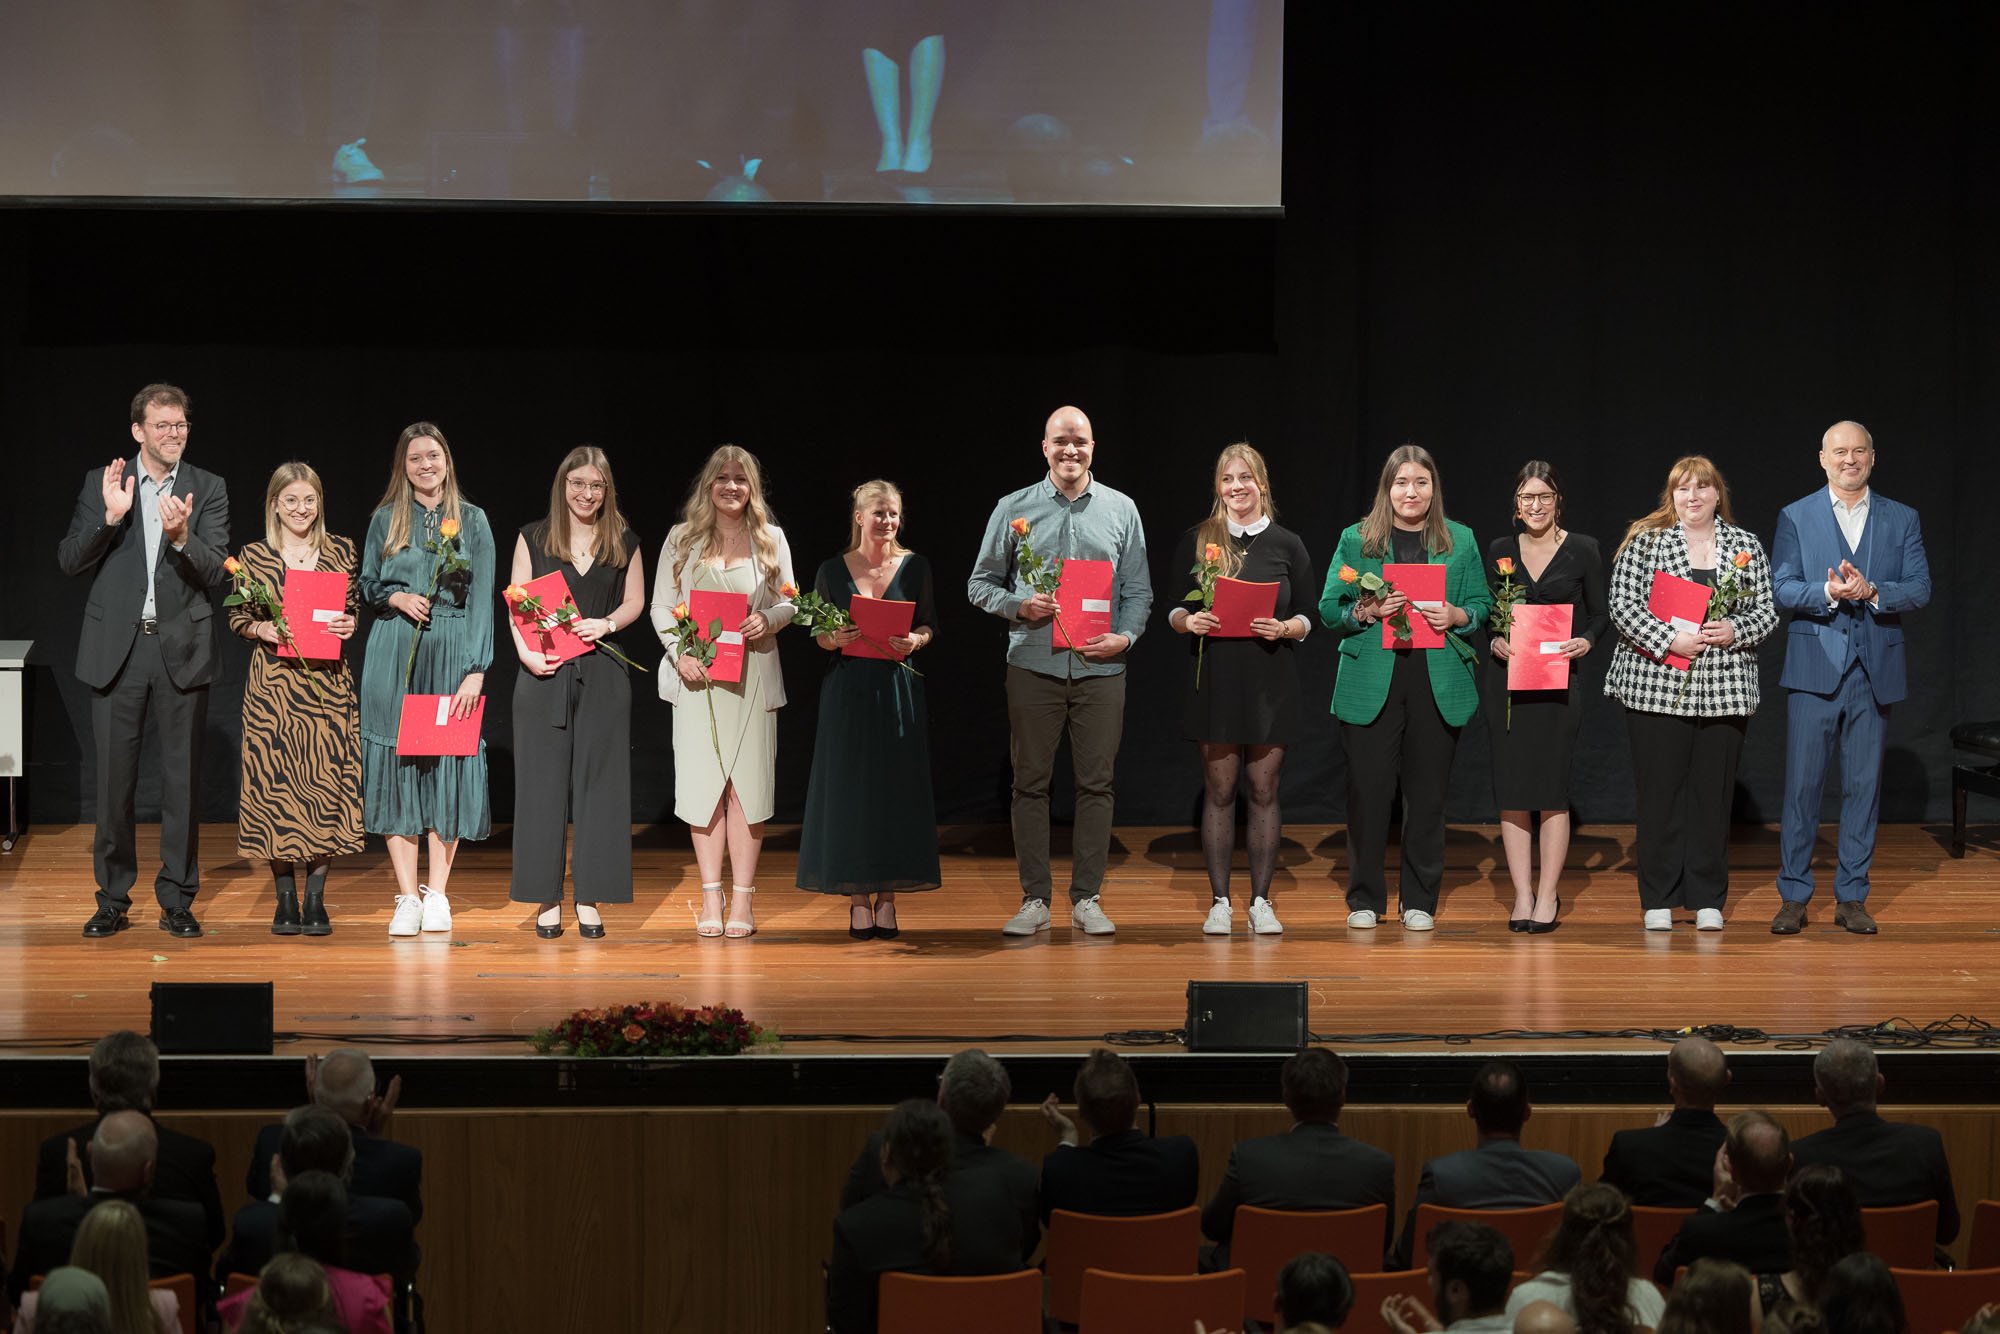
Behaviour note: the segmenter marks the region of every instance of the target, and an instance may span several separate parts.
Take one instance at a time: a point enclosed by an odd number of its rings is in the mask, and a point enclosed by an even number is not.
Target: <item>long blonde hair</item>
[[[460,521],[461,496],[455,463],[445,436],[436,424],[420,420],[404,428],[397,441],[390,480],[376,508],[389,510],[389,524],[380,556],[385,560],[411,544],[411,511],[416,490],[408,478],[405,461],[411,443],[424,436],[435,440],[444,456],[446,467],[440,516],[443,520]]]
[[[1448,554],[1453,548],[1444,510],[1441,479],[1434,458],[1423,448],[1413,443],[1407,443],[1391,451],[1382,469],[1373,506],[1361,524],[1362,550],[1365,555],[1378,558],[1391,554],[1394,513],[1390,492],[1397,473],[1404,465],[1414,463],[1429,473],[1433,487],[1430,507],[1422,530],[1425,550],[1431,554]]]
[[[1684,478],[1691,478],[1698,484],[1712,484],[1718,492],[1717,515],[1723,522],[1734,524],[1729,491],[1721,472],[1711,460],[1701,455],[1687,455],[1675,461],[1669,470],[1657,508],[1631,523],[1613,556],[1620,554],[1637,538],[1645,534],[1662,532],[1677,525],[1679,520],[1673,492]]]
[[[884,479],[872,479],[857,486],[852,493],[852,506],[850,540],[846,551],[859,551],[861,544],[862,524],[859,518],[853,517],[867,511],[878,499],[893,498],[900,513],[904,503],[902,493],[894,483]],[[892,555],[904,555],[908,550],[900,543],[899,536],[890,539],[889,550]]]
[[[1266,460],[1247,440],[1228,444],[1218,457],[1213,471],[1212,486],[1215,496],[1211,512],[1198,528],[1195,542],[1197,559],[1208,544],[1215,544],[1221,552],[1222,574],[1232,578],[1240,572],[1244,556],[1230,540],[1229,517],[1220,494],[1221,476],[1231,458],[1241,459],[1250,469],[1259,487],[1263,514],[1275,521],[1277,510],[1271,491]]]
[[[279,511],[280,493],[293,484],[303,482],[311,486],[316,498],[315,518],[307,539],[316,554],[324,553],[326,543],[325,502],[323,485],[317,472],[306,462],[294,460],[282,464],[273,472],[265,493],[265,542],[273,551],[282,553],[286,532]]]
[[[88,1211],[77,1228],[68,1262],[95,1275],[104,1283],[109,1299],[110,1327],[114,1334],[157,1334],[148,1290],[149,1252],[145,1222],[135,1206],[125,1200],[107,1200]]]
[[[607,456],[601,448],[588,444],[575,447],[565,456],[556,473],[550,494],[550,508],[543,543],[544,553],[559,561],[571,560],[570,541],[571,514],[566,499],[567,480],[570,474],[586,466],[598,469],[604,478],[604,490],[591,549],[593,560],[614,568],[624,567],[628,557],[624,537],[629,524],[618,507],[615,482]]]
[[[771,514],[765,502],[760,466],[753,455],[735,444],[717,446],[691,486],[684,508],[671,564],[677,572],[691,559],[705,557],[713,550],[719,550],[720,528],[710,489],[725,464],[734,463],[741,467],[750,487],[744,513],[745,528],[750,541],[753,561],[770,592],[775,596],[781,576]]]

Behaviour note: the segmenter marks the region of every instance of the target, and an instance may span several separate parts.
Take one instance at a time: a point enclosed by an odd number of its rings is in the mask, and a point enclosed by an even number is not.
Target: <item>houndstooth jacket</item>
[[[1655,570],[1692,579],[1684,530],[1679,526],[1636,537],[1616,558],[1610,582],[1610,611],[1619,636],[1605,681],[1604,692],[1633,710],[1687,717],[1750,716],[1761,702],[1756,647],[1775,629],[1779,618],[1772,592],[1772,570],[1765,550],[1754,533],[1717,519],[1715,544],[1719,563],[1725,570],[1737,551],[1751,552],[1750,563],[1736,576],[1743,594],[1729,618],[1735,626],[1735,640],[1728,648],[1710,648],[1696,658],[1692,675],[1661,663],[1674,629],[1647,610]]]

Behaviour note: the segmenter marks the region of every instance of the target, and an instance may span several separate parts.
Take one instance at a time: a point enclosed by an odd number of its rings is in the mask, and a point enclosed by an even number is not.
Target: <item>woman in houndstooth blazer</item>
[[[1636,850],[1645,929],[1671,930],[1674,907],[1695,909],[1698,930],[1721,930],[1727,885],[1729,828],[1737,766],[1749,717],[1760,703],[1756,647],[1777,625],[1769,561],[1758,537],[1733,523],[1726,481],[1709,460],[1697,454],[1674,462],[1657,508],[1631,525],[1615,557],[1610,590],[1610,612],[1619,635],[1604,690],[1626,708],[1637,793]],[[1656,571],[1736,591],[1731,607],[1693,630],[1679,629],[1650,613],[1649,601]],[[1678,670],[1661,660],[1669,654],[1692,659],[1691,671]]]

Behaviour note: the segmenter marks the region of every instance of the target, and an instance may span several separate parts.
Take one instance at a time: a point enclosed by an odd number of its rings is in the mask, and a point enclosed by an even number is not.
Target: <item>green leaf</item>
[[[1187,603],[1198,603],[1203,601],[1203,590],[1197,589],[1189,592],[1182,600]]]

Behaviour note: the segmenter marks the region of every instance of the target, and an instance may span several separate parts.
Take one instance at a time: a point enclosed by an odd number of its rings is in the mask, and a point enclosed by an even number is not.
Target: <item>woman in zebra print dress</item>
[[[324,883],[330,858],[362,850],[361,772],[355,680],[348,658],[312,661],[309,681],[301,658],[277,656],[281,636],[269,617],[248,603],[229,609],[232,632],[256,644],[244,690],[238,856],[270,862],[276,886],[273,934],[324,936],[332,931],[324,900]],[[323,517],[323,491],[317,472],[304,462],[288,462],[275,470],[264,494],[265,539],[247,545],[239,557],[247,575],[265,583],[281,601],[286,570],[338,571],[348,575],[347,605],[326,627],[337,639],[350,640],[358,624],[357,552],[352,540],[327,533]],[[302,905],[297,880],[302,867],[306,878]]]

